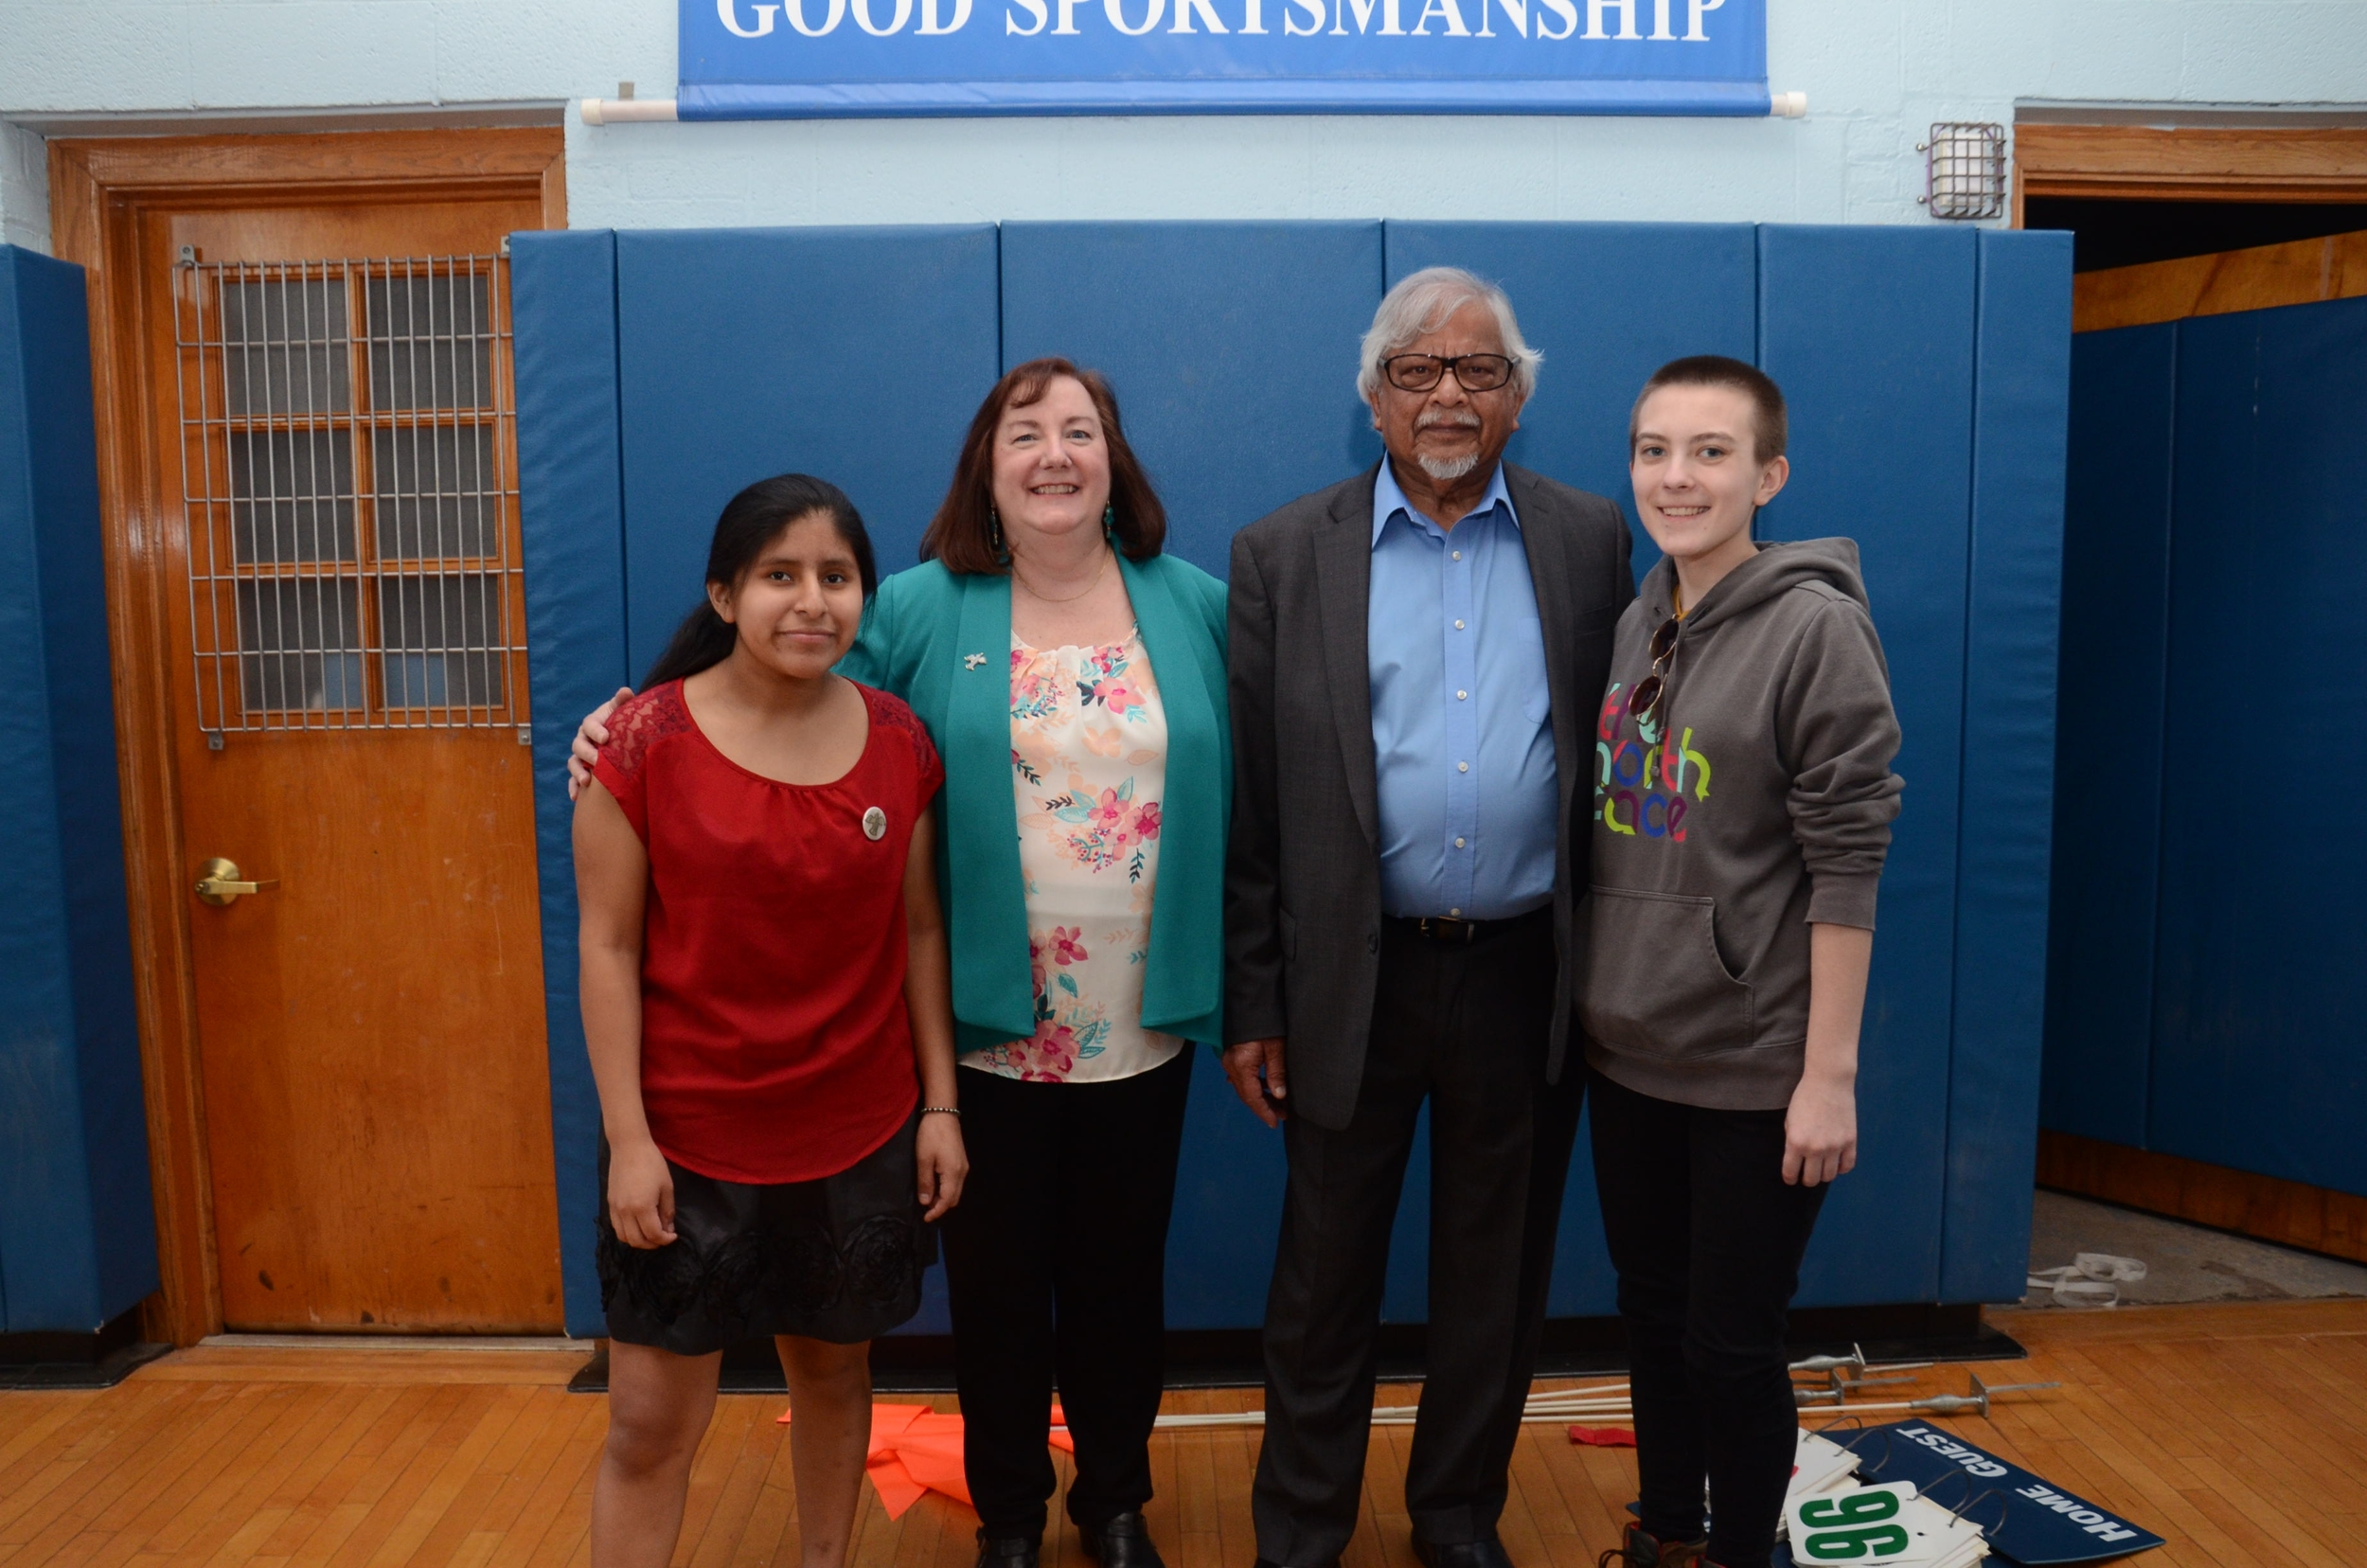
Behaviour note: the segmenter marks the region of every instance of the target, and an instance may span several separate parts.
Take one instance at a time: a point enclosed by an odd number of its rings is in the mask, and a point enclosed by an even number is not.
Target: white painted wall
[[[1770,0],[1771,86],[1809,95],[1806,121],[1568,117],[1174,117],[646,124],[589,128],[568,108],[570,217],[578,226],[890,223],[1075,217],[1398,217],[1648,219],[1918,223],[1922,172],[1914,146],[1934,118],[2012,120],[2018,100],[2112,104],[2367,106],[2367,0]],[[673,0],[0,0],[0,116],[511,103],[611,95],[627,79],[647,98],[671,95],[675,70]],[[0,136],[0,222],[17,238],[46,233],[37,155]]]
[[[48,251],[47,186],[45,149],[42,138],[0,121],[0,243],[15,244],[44,252]]]

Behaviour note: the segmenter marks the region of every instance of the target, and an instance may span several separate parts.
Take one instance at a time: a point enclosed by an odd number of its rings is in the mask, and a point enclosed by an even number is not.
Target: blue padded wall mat
[[[2011,1052],[2030,1053],[2028,1024],[1955,986],[1959,966],[2031,965],[2046,841],[1989,846],[1997,821],[2043,808],[2025,741],[2051,692],[2043,576],[2055,521],[2044,493],[2061,444],[2059,388],[2050,435],[2046,381],[2060,378],[2063,284],[2058,242],[1940,230],[1402,223],[1015,224],[988,227],[549,236],[520,255],[518,320],[529,543],[579,575],[543,597],[533,657],[545,794],[545,912],[561,1155],[567,1226],[571,1327],[588,1322],[589,1151],[597,1122],[574,1013],[573,905],[557,778],[567,730],[614,679],[635,677],[691,601],[714,510],[748,478],[802,465],[840,480],[871,520],[886,570],[909,560],[975,401],[1003,366],[1059,351],[1112,374],[1134,441],[1169,504],[1175,551],[1221,574],[1230,533],[1273,506],[1372,463],[1380,450],[1352,386],[1356,346],[1387,276],[1450,260],[1505,281],[1548,366],[1515,458],[1626,501],[1623,437],[1635,383],[1677,352],[1719,348],[1765,363],[1793,396],[1795,480],[1764,521],[1776,538],[1848,532],[1860,540],[1907,737],[1907,803],[1887,882],[1865,1047],[1864,1167],[1835,1195],[1804,1278],[1803,1304],[1965,1299],[2019,1293],[1992,1277],[2024,1217],[1988,1212],[2028,1171]],[[1278,1141],[1247,1116],[1208,1059],[1198,1062],[1170,1261],[1170,1322],[1179,1328],[1253,1325],[1260,1319],[1281,1188]],[[1552,1301],[1557,1315],[1608,1311],[1611,1292],[1581,1150]],[[1425,1316],[1427,1223],[1418,1150],[1383,1309],[1393,1321]],[[872,360],[896,365],[895,392],[814,399],[780,365]],[[1684,248],[1687,314],[1647,320],[1659,255]],[[559,620],[609,617],[597,635],[577,627],[576,690],[544,687]],[[536,393],[529,380],[604,377],[596,395]],[[2026,927],[1957,951],[1963,926],[2005,918]],[[1963,789],[1957,775],[1968,742],[2002,748]],[[1957,1029],[1999,1060],[1950,1064]],[[917,1330],[944,1327],[935,1282]],[[1965,1114],[1946,1138],[1951,1087],[1963,1089]],[[1996,668],[1973,680],[1967,647]]]
[[[1389,222],[1384,228],[1390,283],[1432,265],[1460,265],[1505,288],[1529,346],[1545,356],[1539,384],[1507,454],[1509,460],[1611,499],[1628,519],[1638,579],[1659,556],[1636,518],[1628,472],[1626,430],[1634,396],[1654,369],[1681,355],[1714,351],[1751,361],[1756,353],[1757,240],[1753,225],[1522,223]],[[1555,1316],[1602,1315],[1615,1311],[1615,1282],[1603,1241],[1586,1124],[1583,1119],[1564,1201],[1548,1310]],[[1418,1143],[1393,1245],[1390,1310],[1416,1321],[1424,1315],[1428,1149]],[[1679,265],[1685,287],[1673,291],[1666,281]]]
[[[96,1265],[94,1326],[134,1306],[160,1285],[138,1039],[107,616],[94,410],[79,390],[91,384],[86,275],[80,266],[19,252],[17,261],[20,304],[26,308],[27,386],[49,389],[27,420],[34,490],[57,820],[65,879],[63,932],[70,943],[80,1104]]]
[[[1874,965],[1861,1040],[1860,1166],[1829,1197],[1803,1272],[1800,1305],[1938,1300],[1948,1140],[1935,1134],[1947,1118],[1955,944],[1955,902],[1974,409],[1976,235],[1943,229],[1769,226],[1760,230],[1760,364],[1784,385],[1791,410],[1789,487],[1762,514],[1761,533],[1783,540],[1844,534],[1859,541],[1904,740],[1896,766],[1907,787],[1882,883]]]
[[[913,564],[921,533],[943,495],[961,437],[979,401],[999,375],[996,230],[988,224],[936,227],[623,232],[616,236],[617,313],[624,448],[629,662],[637,679],[699,597],[709,537],[723,504],[749,482],[783,472],[809,472],[841,486],[867,521],[882,573]]]
[[[2180,325],[2163,324],[2078,334],[2072,342],[2071,430],[2061,582],[2063,599],[2049,932],[2051,949],[2039,1119],[2045,1128],[2139,1148],[2146,1139],[2167,643],[2175,374]]]
[[[2367,449],[2358,437],[2367,412],[2367,298],[2189,320],[2180,325],[2167,721],[2165,725],[2159,941],[2147,1148],[2352,1193],[2367,1194],[2367,1058],[2357,1042],[2367,1002],[2359,887],[2367,884],[2367,835],[2340,783],[2367,771],[2367,706],[2359,702],[2359,671],[2367,667],[2367,618],[2359,614],[2360,496],[2367,493]]]
[[[566,1327],[573,1336],[596,1336],[606,1330],[592,1254],[600,1196],[596,1173],[601,1115],[584,1045],[578,997],[578,922],[564,766],[578,721],[633,675],[626,654],[626,592],[617,366],[614,235],[605,231],[520,233],[511,237],[512,319],[518,396],[517,436],[529,665],[542,927]]]
[[[1171,551],[1221,578],[1226,575],[1232,533],[1284,503],[1379,462],[1381,447],[1354,388],[1359,342],[1382,294],[1381,226],[1377,223],[1006,223],[1002,235],[1004,364],[1060,353],[1111,377],[1130,438],[1169,510]],[[1196,1060],[1168,1254],[1168,1323],[1177,1329],[1254,1325],[1261,1320],[1278,1227],[1283,1174],[1280,1140],[1239,1105],[1210,1051]]]
[[[0,916],[0,978],[9,1001],[0,1037],[0,1332],[92,1332],[157,1288],[158,1271],[134,1009],[98,490],[85,274],[80,267],[0,245],[0,743],[13,760],[0,802],[12,834],[14,888]]]
[[[1954,1005],[1948,1095],[1948,1166],[1939,1299],[1951,1302],[2016,1300],[2026,1287],[2045,988],[2063,508],[2071,333],[2072,236],[2063,232],[1984,232],[1980,235],[1972,517],[1965,667],[1963,767],[1956,889]]]
[[[1629,520],[1638,579],[1660,554],[1636,520],[1628,474],[1626,430],[1634,396],[1653,370],[1688,353],[1720,353],[1750,362],[1756,354],[1756,228],[1750,224],[1503,223],[1472,223],[1393,221],[1385,225],[1389,282],[1432,265],[1461,265],[1505,288],[1528,343],[1545,356],[1539,385],[1507,454],[1509,460],[1615,501]]]
[[[1232,533],[1288,501],[1377,463],[1382,449],[1354,388],[1358,346],[1381,294],[1380,224],[1368,222],[1209,222],[1106,223],[1009,223],[1002,230],[1003,364],[1006,368],[1043,355],[1062,355],[1108,375],[1118,396],[1128,437],[1169,510],[1169,550],[1219,578],[1227,574]]]

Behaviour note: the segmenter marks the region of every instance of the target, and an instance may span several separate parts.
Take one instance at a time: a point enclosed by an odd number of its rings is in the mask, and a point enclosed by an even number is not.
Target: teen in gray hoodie
[[[1583,1011],[1597,1185],[1630,1348],[1642,1516],[1606,1563],[1766,1568],[1791,1471],[1797,1419],[1783,1351],[1786,1313],[1826,1185],[1855,1165],[1855,1061],[1879,878],[1902,784],[1889,769],[1900,739],[1853,542],[1753,543],[1752,518],[1787,479],[1784,401],[1772,381],[1748,364],[1707,355],[1664,365],[1639,397],[1631,428],[1631,472],[1639,515],[1664,553],[1618,625],[1610,686],[1599,713]],[[1703,1540],[1705,1477],[1715,1534]]]

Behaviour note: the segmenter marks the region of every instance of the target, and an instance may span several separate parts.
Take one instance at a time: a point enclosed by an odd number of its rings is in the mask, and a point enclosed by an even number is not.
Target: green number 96
[[[1897,1493],[1869,1490],[1806,1502],[1800,1508],[1800,1522],[1810,1528],[1802,1544],[1807,1557],[1824,1562],[1898,1554],[1912,1542],[1908,1532],[1899,1524],[1878,1523],[1895,1518],[1901,1508]]]
[[[1901,1508],[1898,1494],[1883,1490],[1860,1490],[1807,1501],[1801,1506],[1800,1516],[1803,1523],[1814,1529],[1876,1523],[1895,1518]]]
[[[1891,1556],[1906,1550],[1911,1539],[1904,1528],[1896,1524],[1879,1524],[1841,1530],[1821,1531],[1809,1536],[1806,1543],[1808,1556],[1819,1560],[1851,1559],[1870,1556]]]

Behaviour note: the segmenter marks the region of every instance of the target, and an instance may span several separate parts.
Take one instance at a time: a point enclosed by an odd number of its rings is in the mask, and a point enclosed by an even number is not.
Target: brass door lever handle
[[[215,856],[202,864],[194,891],[200,900],[217,907],[227,906],[242,896],[255,894],[277,888],[278,879],[241,880],[239,866],[230,860]]]

